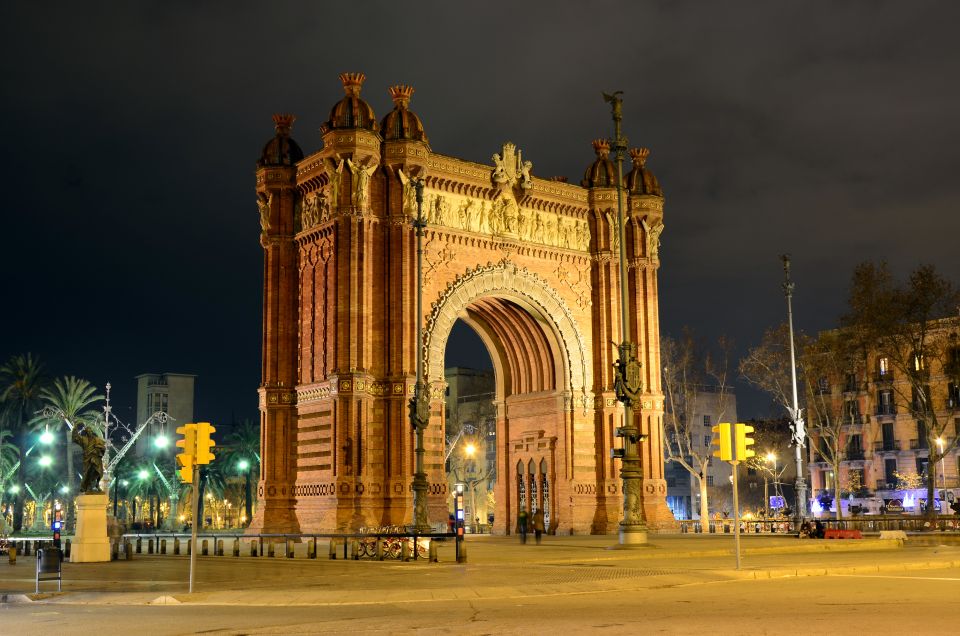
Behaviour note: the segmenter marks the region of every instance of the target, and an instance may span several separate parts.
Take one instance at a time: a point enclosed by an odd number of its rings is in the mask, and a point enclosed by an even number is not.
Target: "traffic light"
[[[216,431],[215,427],[206,422],[197,423],[197,432],[196,463],[199,465],[209,464],[216,458],[211,449],[216,445],[211,435]]]
[[[736,460],[743,461],[755,456],[755,451],[747,447],[755,445],[755,440],[747,435],[754,433],[754,427],[746,424],[739,423],[735,425]]]
[[[712,443],[716,448],[713,449],[713,456],[725,461],[732,461],[731,427],[731,423],[721,423],[711,427],[714,434]]]
[[[178,472],[181,481],[192,484],[197,444],[197,424],[187,424],[176,429],[176,432],[183,437],[176,441],[176,446],[182,450],[176,457]]]

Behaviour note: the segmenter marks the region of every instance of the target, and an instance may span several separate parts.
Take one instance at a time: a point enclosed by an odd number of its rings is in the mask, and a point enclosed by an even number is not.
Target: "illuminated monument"
[[[430,396],[429,424],[424,435],[429,521],[442,524],[447,518],[448,487],[444,469],[444,350],[454,322],[460,318],[476,330],[491,354],[496,381],[497,473],[494,533],[513,532],[519,510],[543,508],[549,530],[563,533],[616,532],[625,500],[612,450],[622,442],[614,435],[624,412],[614,393],[615,342],[620,342],[616,172],[607,140],[594,141],[595,156],[580,186],[533,176],[533,162],[510,142],[494,148],[491,166],[433,153],[420,119],[408,108],[413,88],[398,85],[388,89],[395,106],[380,122],[360,95],[363,74],[342,74],[345,95],[322,127],[323,148],[306,157],[290,136],[293,116],[275,115],[276,136],[267,143],[257,164],[256,185],[264,260],[263,366],[260,393],[262,460],[258,510],[251,531],[327,531],[412,522],[415,433],[410,425],[408,402],[414,390],[416,361],[416,179],[424,183],[423,331],[424,373]],[[657,181],[644,167],[648,151],[635,149],[625,197],[630,339],[637,344],[644,387],[635,416],[642,433],[642,509],[650,529],[672,528],[673,518],[667,506],[662,447],[657,271],[663,200]]]

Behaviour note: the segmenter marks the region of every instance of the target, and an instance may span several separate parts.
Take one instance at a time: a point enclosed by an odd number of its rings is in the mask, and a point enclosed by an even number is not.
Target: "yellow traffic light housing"
[[[184,436],[176,441],[176,445],[181,451],[176,457],[178,474],[183,482],[192,483],[195,462],[197,434],[197,428],[196,424],[187,424],[176,429],[177,434]]]
[[[197,423],[197,439],[196,462],[199,466],[211,463],[216,458],[211,449],[216,445],[211,435],[216,432],[215,427],[206,422]]]
[[[755,440],[747,435],[754,433],[754,427],[746,424],[738,423],[735,428],[736,459],[740,461],[744,461],[749,458],[755,456],[755,451],[747,447],[755,445]]]
[[[731,423],[721,423],[712,427],[712,431],[714,435],[712,443],[715,447],[712,452],[713,456],[725,461],[732,461]]]

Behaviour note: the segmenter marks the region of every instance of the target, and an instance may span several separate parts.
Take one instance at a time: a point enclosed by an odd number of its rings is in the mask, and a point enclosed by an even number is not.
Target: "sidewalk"
[[[453,542],[444,542],[439,549],[440,563],[360,560],[356,561],[328,560],[324,549],[317,560],[256,557],[198,557],[196,593],[186,593],[189,561],[185,556],[136,555],[134,560],[95,564],[64,564],[63,594],[49,593],[55,586],[41,583],[41,595],[33,596],[35,557],[21,557],[15,567],[0,561],[0,602],[30,602],[84,604],[123,604],[176,603],[257,606],[292,605],[359,605],[379,603],[413,603],[475,598],[517,598],[542,595],[637,590],[654,587],[710,583],[725,580],[870,573],[960,567],[960,541],[947,536],[927,535],[903,546],[900,541],[872,539],[827,541],[752,535],[742,537],[742,570],[735,570],[732,535],[697,535],[653,536],[648,547],[617,549],[615,536],[547,536],[538,547],[531,538],[524,546],[516,538],[475,535],[467,538],[468,563],[455,564]]]

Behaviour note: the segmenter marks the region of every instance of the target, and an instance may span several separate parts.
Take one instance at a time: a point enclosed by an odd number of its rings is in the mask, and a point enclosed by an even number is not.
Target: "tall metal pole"
[[[804,421],[798,403],[798,397],[796,369],[794,335],[792,311],[792,297],[794,286],[790,276],[790,256],[786,254],[782,256],[785,280],[782,286],[786,297],[787,304],[790,347],[792,394],[792,408],[790,412],[793,443],[795,450],[796,473],[795,488],[796,502],[794,519],[795,527],[798,528],[807,515],[807,487],[803,473],[802,449],[805,445],[806,435]]]
[[[618,346],[619,358],[615,364],[615,392],[624,409],[624,424],[615,434],[623,439],[620,474],[623,494],[623,515],[619,528],[619,545],[631,545],[647,543],[647,529],[642,508],[641,470],[638,445],[644,438],[640,434],[634,418],[634,403],[639,399],[642,388],[639,363],[636,358],[636,348],[629,335],[629,295],[627,274],[622,165],[628,141],[621,134],[622,112],[622,93],[618,91],[610,95],[604,94],[604,100],[611,104],[614,127],[613,147],[617,168],[617,195],[618,221],[621,342]]]
[[[412,183],[415,189],[417,206],[417,217],[412,223],[416,231],[417,249],[417,257],[416,270],[417,274],[416,317],[416,380],[414,395],[409,404],[410,419],[416,435],[414,479],[412,485],[414,496],[413,529],[419,532],[428,532],[430,528],[427,512],[427,496],[428,486],[427,477],[424,467],[424,432],[429,422],[429,402],[424,384],[423,369],[422,297],[423,293],[423,230],[426,224],[423,218],[423,196],[424,184],[422,179],[418,179]]]
[[[110,399],[111,383],[107,382],[105,386],[106,392],[104,410],[104,431],[105,451],[102,459],[102,463],[105,469],[101,479],[101,489],[105,492],[109,492],[109,488],[113,475],[109,463],[111,443],[110,442],[110,420],[112,413],[112,408],[110,404]]]

